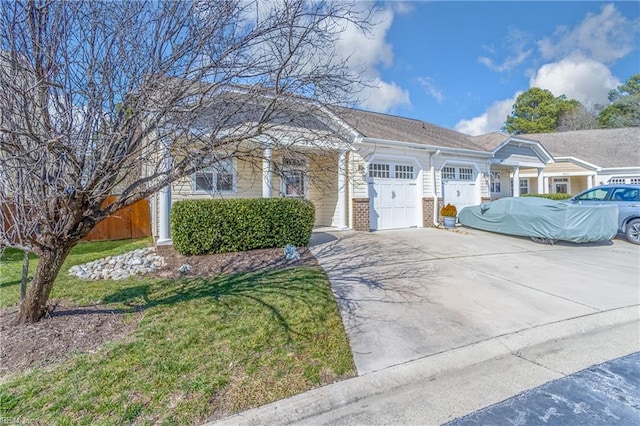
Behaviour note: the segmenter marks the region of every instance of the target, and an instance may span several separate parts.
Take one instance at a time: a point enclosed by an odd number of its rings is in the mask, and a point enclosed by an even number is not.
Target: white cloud
[[[362,97],[363,99],[360,103],[361,107],[367,110],[379,112],[386,112],[390,109],[396,106],[410,106],[411,104],[408,90],[403,89],[393,82],[389,83],[383,81],[378,78],[370,85],[372,86],[365,89]]]
[[[530,81],[530,87],[537,87],[551,91],[556,96],[565,95],[570,99],[576,99],[587,107],[597,104],[606,104],[609,90],[614,89],[620,82],[611,72],[607,66],[595,60],[576,54],[557,62],[546,64],[539,68],[536,74]]]
[[[532,53],[532,49],[527,48],[529,41],[527,35],[516,29],[511,29],[505,40],[505,46],[510,53],[504,60],[502,63],[498,64],[491,58],[487,56],[482,56],[478,58],[479,62],[494,71],[501,73],[512,69],[523,63],[526,59],[530,57]],[[495,48],[492,46],[484,46],[482,47],[495,57]]]
[[[415,9],[414,5],[410,2],[404,1],[394,1],[389,4],[397,14],[407,14],[413,12]]]
[[[546,62],[530,74],[529,87],[537,87],[551,91],[556,96],[564,95],[569,99],[576,99],[588,108],[596,104],[606,104],[609,90],[614,89],[621,82],[612,74],[609,65],[633,52],[640,27],[639,20],[631,21],[623,16],[613,4],[604,5],[598,14],[588,13],[581,23],[573,28],[559,26],[551,37],[545,37],[537,42],[540,58]],[[511,99],[495,102],[482,114],[473,118],[459,121],[454,128],[462,132],[475,135],[500,130],[520,91]],[[499,72],[509,70],[528,58],[524,43],[518,44],[518,33],[514,32],[511,44],[514,55],[509,56],[503,63],[497,64],[489,57],[480,57],[479,61],[489,68]],[[484,47],[494,57],[493,47]]]
[[[633,50],[639,28],[638,22],[631,21],[624,17],[616,8],[614,4],[608,4],[603,6],[599,14],[589,14],[579,25],[572,29],[562,26],[558,27],[553,36],[542,39],[537,44],[543,59],[552,60],[562,58],[569,54],[579,52],[597,61],[605,63],[611,63],[627,55]]]
[[[377,12],[373,20],[376,24],[371,29],[370,33],[364,33],[354,25],[348,25],[340,35],[340,39],[336,42],[336,53],[343,58],[348,58],[349,63],[357,66],[363,64],[367,66],[367,72],[378,74],[374,67],[380,63],[386,66],[392,65],[393,61],[393,53],[392,46],[384,40],[393,20],[393,11],[388,9]]]
[[[430,77],[418,77],[417,82],[422,86],[426,93],[435,99],[439,104],[444,100],[444,96],[441,90],[436,87],[434,79]]]
[[[369,84],[358,96],[361,100],[358,105],[363,108],[380,112],[387,112],[398,106],[410,106],[411,102],[408,91],[399,86],[394,82],[383,81],[378,70],[379,66],[388,67],[392,66],[394,58],[392,45],[386,41],[386,36],[393,22],[394,12],[407,13],[409,4],[394,4],[390,8],[378,10],[372,20],[374,24],[368,33],[364,33],[354,26],[347,26],[336,44],[336,58],[347,58],[349,66],[354,69],[363,69],[363,80]]]
[[[460,120],[454,127],[457,131],[470,135],[478,135],[492,132],[500,130],[506,120],[506,118],[511,112],[516,98],[523,92],[517,92],[513,98],[497,101],[490,105],[488,109],[482,114],[473,118]]]

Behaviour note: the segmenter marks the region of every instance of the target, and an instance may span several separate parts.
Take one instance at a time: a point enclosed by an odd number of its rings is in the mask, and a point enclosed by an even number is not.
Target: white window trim
[[[396,179],[404,181],[415,181],[418,177],[420,170],[414,161],[401,161],[380,159],[376,161],[370,161],[367,166],[367,179],[370,183],[372,179]],[[407,172],[407,170],[397,170],[398,166],[411,169],[412,174],[412,178],[402,177],[398,177],[397,174],[402,174]],[[379,173],[384,172],[388,173],[389,177],[380,177],[372,176],[372,173]],[[375,165],[386,166],[386,168],[374,170],[371,168],[375,169]]]
[[[232,170],[232,190],[223,190],[221,191],[215,188],[208,190],[197,189],[196,184],[196,177],[198,173],[213,173],[212,184],[212,188],[217,182],[217,174],[221,167],[212,166],[203,168],[195,172],[191,176],[191,193],[196,195],[207,194],[232,194],[237,192],[237,179],[238,175],[237,170],[237,162],[235,157],[225,159],[219,159],[215,161],[230,161]]]
[[[460,164],[456,165],[450,164],[444,164],[440,170],[440,177],[443,182],[448,181],[473,182],[475,182],[478,176],[478,171],[476,165],[468,164]],[[461,178],[461,173],[460,169],[470,169],[472,173],[471,179],[465,179]],[[454,178],[444,177],[444,169],[446,168],[453,169],[454,174]]]
[[[561,183],[566,183],[567,185],[567,194],[571,194],[571,179],[568,177],[553,177],[550,182],[551,188],[551,193],[557,193],[556,190],[556,185],[555,187],[556,182]]]
[[[293,157],[286,157],[282,159],[281,169],[282,171],[282,175],[280,178],[280,194],[282,197],[293,198],[308,198],[308,192],[309,188],[307,176],[308,167],[306,159],[302,159]],[[286,182],[285,173],[289,172],[301,172],[302,188],[302,194],[296,195],[291,195],[287,194],[286,187]],[[298,165],[284,165],[285,159],[290,159],[302,162]]]
[[[530,192],[530,182],[529,178],[520,178],[519,180],[520,194],[529,194]],[[525,187],[526,191],[524,193],[522,184],[523,182],[527,184],[526,185]]]

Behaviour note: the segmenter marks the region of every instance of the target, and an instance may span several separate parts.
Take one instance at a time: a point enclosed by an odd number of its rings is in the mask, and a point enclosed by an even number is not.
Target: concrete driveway
[[[526,239],[466,229],[448,230],[428,228],[362,233],[336,231],[315,233],[312,239],[312,251],[329,276],[351,344],[357,369],[360,375],[500,336],[568,319],[640,304],[640,248],[622,240],[604,244],[585,244],[559,243],[554,246],[537,244]]]

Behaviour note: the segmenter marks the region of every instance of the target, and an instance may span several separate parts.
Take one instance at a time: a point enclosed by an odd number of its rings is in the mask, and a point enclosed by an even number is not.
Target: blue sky
[[[341,41],[343,50],[356,47],[353,59],[367,64],[366,75],[375,87],[367,89],[360,108],[415,118],[470,134],[479,134],[499,130],[517,95],[535,86],[550,90],[556,96],[563,94],[588,106],[606,103],[608,91],[640,71],[640,1],[612,2],[579,1],[557,2],[524,2],[520,1],[500,2],[425,1],[421,2],[383,2],[377,23],[368,37],[346,33]]]

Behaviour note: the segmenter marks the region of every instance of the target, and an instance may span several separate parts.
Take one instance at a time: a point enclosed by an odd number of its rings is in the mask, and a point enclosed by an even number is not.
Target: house
[[[510,167],[500,162],[501,154],[496,153],[491,162],[491,199],[530,193],[559,193],[576,194],[594,186],[609,183],[640,183],[640,131],[636,128],[622,128],[620,129],[604,129],[586,130],[552,133],[528,134],[516,136],[499,133],[492,133],[473,137],[473,140],[487,150],[494,151],[506,142],[526,144],[538,142],[531,147],[543,147],[554,159],[542,169],[538,166],[529,166],[521,160],[518,167]]]
[[[212,154],[211,167],[205,167],[167,188],[152,198],[153,228],[160,242],[170,241],[168,216],[171,203],[182,199],[197,198],[306,197],[316,205],[316,225],[363,231],[413,227],[428,227],[438,223],[438,212],[441,205],[450,203],[459,208],[491,199],[492,192],[507,195],[507,189],[519,180],[519,169],[527,167],[542,172],[554,159],[538,141],[496,134],[479,139],[418,120],[346,108],[321,107],[304,124],[283,119],[267,133],[257,136],[251,142]],[[306,131],[305,126],[314,126],[314,132]]]
[[[556,161],[544,170],[545,180],[543,187],[545,193],[562,193],[576,194],[596,185],[611,183],[631,183],[640,184],[640,128],[621,128],[619,129],[599,129],[540,134],[526,134],[526,138],[538,141],[547,148]],[[523,180],[521,186],[530,188],[536,184],[536,177],[532,170],[523,170],[519,177]]]
[[[203,166],[191,175],[177,181],[152,198],[152,227],[160,242],[170,241],[169,216],[171,203],[182,199],[207,198],[305,197],[316,205],[316,226],[363,231],[432,226],[439,223],[439,207],[450,202],[459,209],[493,199],[530,193],[575,193],[601,183],[626,181],[632,184],[640,179],[640,132],[636,129],[605,129],[542,134],[512,135],[499,133],[471,136],[414,119],[341,107],[326,107],[304,99],[289,98],[282,109],[252,137],[239,144],[222,145],[214,152],[203,153]],[[256,127],[246,125],[262,112],[263,99],[274,100],[263,94],[249,102],[236,102],[242,94],[229,92],[222,103],[208,106],[209,111],[194,123],[194,131],[206,133],[213,114],[218,115],[229,109],[223,136]],[[188,153],[171,151],[170,155],[191,155],[199,148],[191,146]]]

